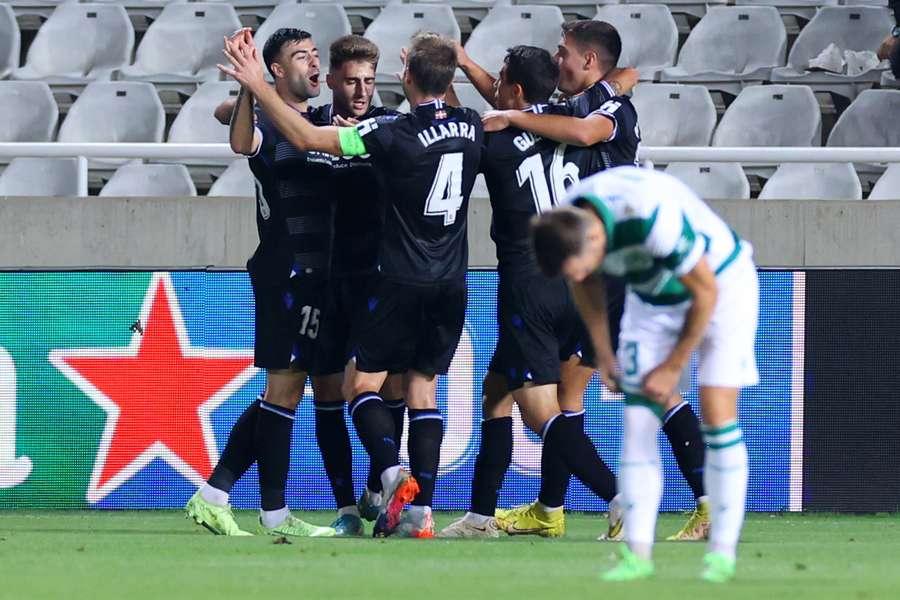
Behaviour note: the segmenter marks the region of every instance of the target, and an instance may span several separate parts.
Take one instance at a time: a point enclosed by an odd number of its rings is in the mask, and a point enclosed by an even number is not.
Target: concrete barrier
[[[257,244],[254,201],[249,198],[68,198],[0,198],[0,268],[152,267],[193,267],[242,268]],[[900,201],[748,201],[711,201],[713,208],[755,247],[756,264],[767,267],[841,267],[900,266]],[[471,267],[495,267],[495,248],[489,236],[491,211],[488,200],[474,197],[470,204],[469,242]]]

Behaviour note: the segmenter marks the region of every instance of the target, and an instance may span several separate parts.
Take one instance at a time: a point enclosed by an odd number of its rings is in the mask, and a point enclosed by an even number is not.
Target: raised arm
[[[523,111],[490,111],[484,115],[485,132],[498,131],[510,126],[529,131],[545,138],[575,146],[589,146],[610,140],[615,132],[615,126],[612,120],[600,114],[593,114],[586,117],[573,117],[562,115],[537,114]]]
[[[234,101],[230,121],[229,139],[232,150],[237,153],[247,155],[254,155],[259,148],[262,140],[254,124],[253,107],[253,99],[243,86]],[[226,100],[223,105],[230,101]]]
[[[618,380],[619,376],[617,362],[612,347],[608,318],[605,287],[602,274],[596,273],[577,283],[569,283],[577,307],[584,323],[587,328],[596,354],[597,366],[604,384],[613,392],[619,392]]]
[[[458,65],[463,72],[479,93],[492,107],[495,106],[495,96],[494,92],[496,80],[493,76],[470,58],[461,44],[457,41],[456,45]]]
[[[230,123],[236,102],[236,97],[229,97],[216,107],[213,114],[214,118],[223,125],[229,125]]]
[[[608,73],[605,79],[613,88],[617,96],[621,96],[631,91],[639,83],[639,70],[632,68],[616,68]]]

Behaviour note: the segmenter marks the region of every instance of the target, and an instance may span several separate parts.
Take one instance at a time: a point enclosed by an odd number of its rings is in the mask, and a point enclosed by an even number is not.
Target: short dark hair
[[[607,69],[611,69],[617,66],[622,50],[622,43],[620,35],[614,26],[608,22],[593,20],[577,20],[563,23],[562,30],[563,34],[572,38],[577,45],[583,50],[588,49],[595,51],[598,55],[599,59],[607,65]]]
[[[268,70],[273,76],[271,65],[278,60],[277,58],[282,49],[286,44],[294,42],[301,42],[312,38],[311,34],[304,30],[293,28],[280,28],[271,35],[266,42],[263,49],[263,60]]]
[[[454,41],[446,36],[430,32],[416,34],[412,39],[407,57],[407,67],[416,85],[422,93],[430,95],[438,95],[445,94],[453,80],[457,67],[457,56]]]
[[[563,264],[567,259],[580,253],[584,248],[588,226],[588,222],[578,208],[565,205],[534,218],[532,225],[532,240],[534,252],[539,267],[544,275],[551,278],[556,277],[560,274]]]
[[[525,100],[532,104],[546,102],[556,89],[559,78],[559,66],[547,50],[532,46],[520,45],[509,49],[504,60],[506,66],[505,77],[507,82],[520,85],[523,89]]]
[[[380,53],[376,44],[364,37],[357,35],[346,35],[335,40],[331,45],[329,51],[329,55],[330,69],[334,70],[338,69],[347,62],[367,62],[377,69]]]

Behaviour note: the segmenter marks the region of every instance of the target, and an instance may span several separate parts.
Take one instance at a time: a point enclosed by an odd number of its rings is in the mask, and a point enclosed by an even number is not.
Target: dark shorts
[[[292,369],[314,375],[323,374],[323,356],[327,356],[331,350],[328,346],[330,336],[325,335],[330,321],[331,292],[327,280],[318,276],[296,276],[280,285],[258,284],[251,279],[255,302],[255,319],[254,364],[260,368],[270,370]]]
[[[363,372],[401,372],[411,369],[426,375],[443,374],[447,372],[460,339],[465,319],[467,292],[465,279],[421,285],[402,283],[380,278],[374,285],[366,301],[366,316],[361,327],[354,352],[357,368]]]
[[[333,277],[331,281],[331,295],[332,305],[329,314],[329,325],[325,330],[329,338],[328,351],[323,358],[323,374],[332,374],[343,373],[347,362],[354,353],[357,340],[363,325],[368,316],[368,301],[371,296],[378,277],[374,272]]]

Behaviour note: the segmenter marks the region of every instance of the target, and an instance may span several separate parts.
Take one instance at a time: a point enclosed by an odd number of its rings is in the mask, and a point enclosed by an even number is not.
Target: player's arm
[[[236,102],[236,97],[229,97],[217,106],[214,110],[213,116],[217,121],[223,125],[229,125],[230,123]]]
[[[252,155],[256,153],[262,141],[259,131],[255,127],[253,111],[253,100],[242,86],[238,95],[234,100],[231,114],[228,121],[230,121],[229,138],[231,148],[236,153],[247,155]]]
[[[456,42],[458,64],[460,68],[482,97],[493,107],[495,101],[494,88],[497,80],[484,69],[470,58],[460,43]]]
[[[596,355],[597,365],[604,383],[610,391],[618,392],[618,365],[612,348],[611,337],[609,328],[605,286],[601,273],[595,273],[580,282],[570,284],[575,302],[583,321],[587,327]]]
[[[615,92],[615,96],[622,96],[632,91],[639,81],[639,70],[632,68],[616,68],[609,72],[605,79],[611,86]]]
[[[483,118],[486,132],[499,131],[511,126],[531,132],[541,137],[576,146],[590,146],[611,140],[615,133],[615,123],[612,119],[601,114],[591,114],[585,117],[575,117],[564,115],[537,114],[523,111],[488,111]]]

